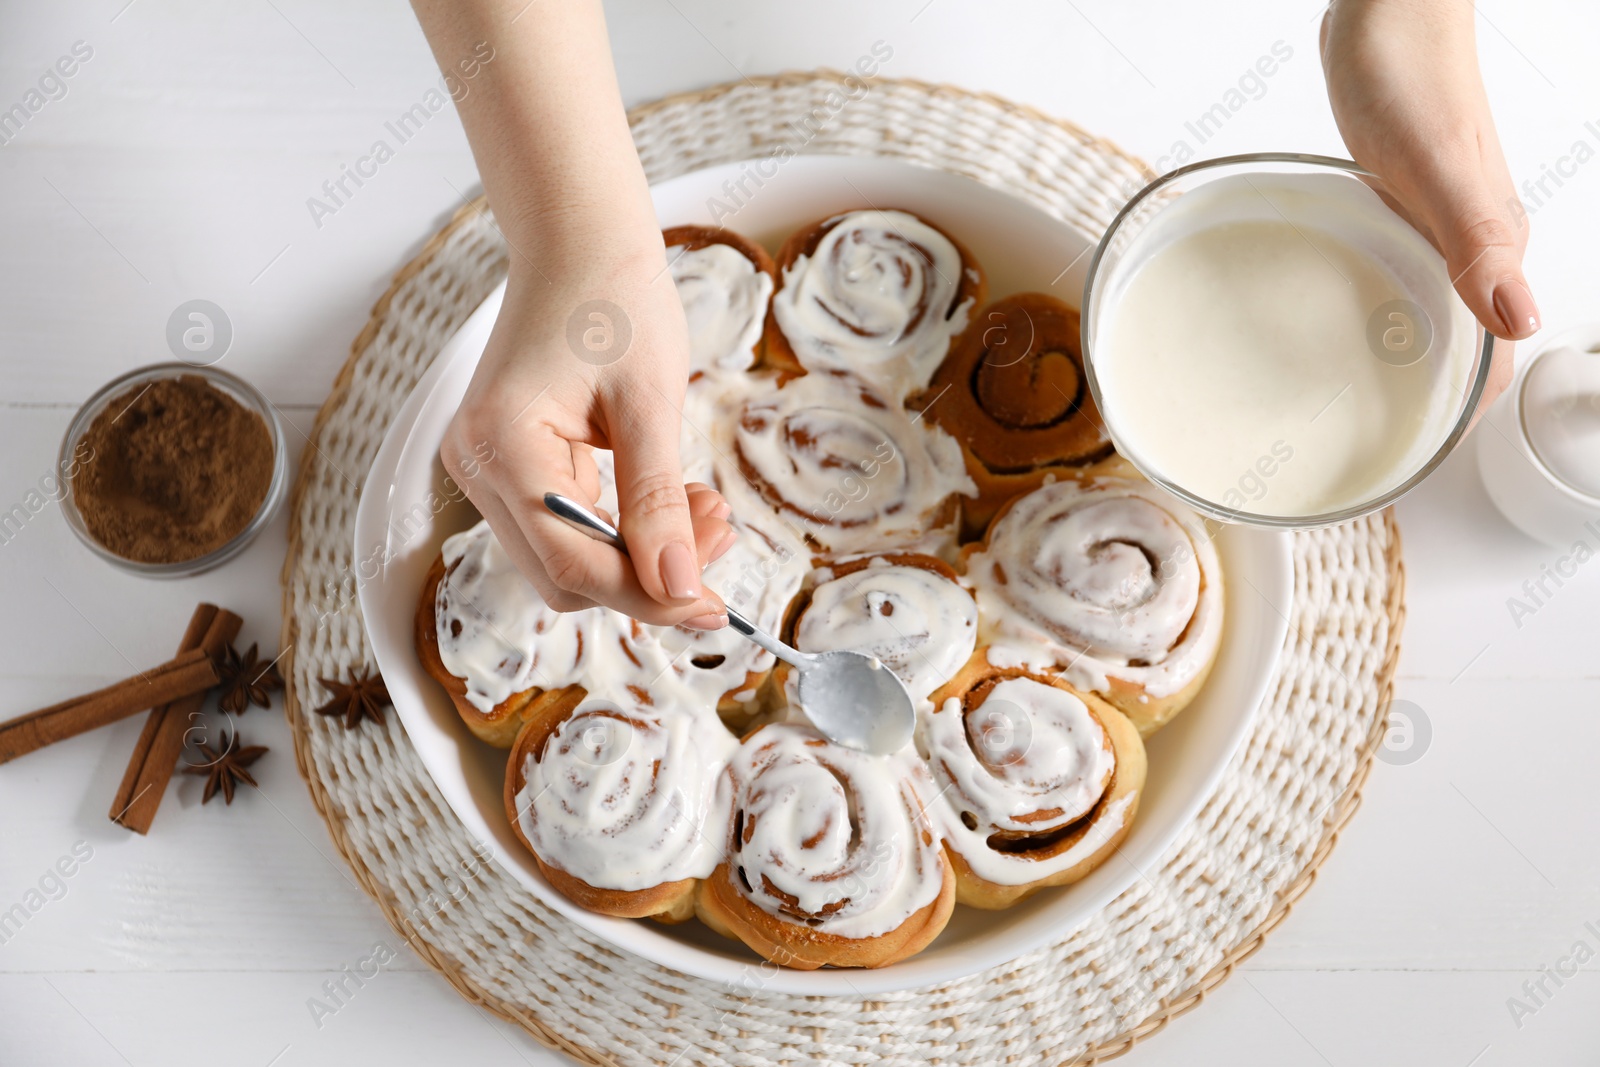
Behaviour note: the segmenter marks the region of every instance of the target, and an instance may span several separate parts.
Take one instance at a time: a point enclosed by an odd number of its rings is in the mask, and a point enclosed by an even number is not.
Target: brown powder
[[[91,536],[114,554],[137,562],[168,563],[192,560],[220,547],[246,528],[266,498],[275,464],[270,431],[259,416],[199,376],[189,375],[135,386],[113,399],[88,428],[81,447],[93,458],[81,465],[72,480],[73,497]]]

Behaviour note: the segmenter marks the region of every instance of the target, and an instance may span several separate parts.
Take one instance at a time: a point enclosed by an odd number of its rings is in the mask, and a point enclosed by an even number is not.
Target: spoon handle
[[[570,498],[554,492],[547,492],[544,496],[544,503],[550,512],[594,539],[610,545],[624,554],[629,553],[617,527]]]
[[[554,492],[547,492],[543,500],[548,510],[584,533],[627,554],[627,549],[619,531],[613,525],[570,498]],[[761,630],[730,605],[726,607],[730,626],[739,633],[783,661],[802,669],[807,665],[806,656]]]
[[[730,605],[727,610],[730,627],[780,660],[802,670],[810,666],[810,656],[795,649],[758,628]]]

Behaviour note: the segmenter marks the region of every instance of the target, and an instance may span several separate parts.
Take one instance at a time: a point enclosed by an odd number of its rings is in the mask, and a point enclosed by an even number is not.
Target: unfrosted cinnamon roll
[[[654,702],[648,693],[624,692],[619,699],[583,696],[581,690],[532,714],[518,735],[508,761],[504,795],[506,811],[517,837],[532,853],[542,873],[561,894],[592,911],[622,917],[650,917],[677,923],[692,916],[696,880],[711,873],[721,857],[730,793],[724,769],[737,744],[709,712],[670,701]]]
[[[941,560],[927,555],[901,553],[870,556],[831,564],[810,574],[807,587],[794,602],[785,630],[794,646],[805,653],[849,649],[873,655],[901,679],[914,701],[920,703],[957,673],[973,652],[979,615],[972,594],[960,584],[956,572]],[[782,663],[773,676],[780,685],[788,683],[793,669]]]
[[[993,668],[981,653],[934,696],[934,709],[919,719],[918,740],[938,791],[935,805],[956,876],[958,902],[984,908],[1004,908],[1043,887],[1076,882],[1100,864],[1127,835],[1136,813],[1146,773],[1145,751],[1137,729],[1120,712],[1095,696],[1075,691],[1060,679]]]
[[[741,235],[725,229],[697,226],[678,226],[663,231],[669,270],[686,314],[689,338],[691,375],[737,373],[751,368],[759,359],[768,309],[776,278],[774,262],[763,248]]]
[[[1003,502],[1043,483],[1048,476],[1069,474],[1109,457],[1113,448],[1086,382],[1080,345],[1078,312],[1052,296],[1024,292],[996,301],[977,315],[952,348],[917,403],[929,419],[961,442],[968,470],[978,487],[978,498],[963,503],[967,530],[981,533]]]
[[[908,211],[864,210],[837,215],[800,230],[787,240],[776,257],[781,283],[773,301],[767,334],[768,362],[779,369],[848,372],[859,376],[896,401],[924,386],[973,311],[986,298],[986,279],[976,260],[954,239]]]
[[[892,548],[949,551],[955,542],[958,494],[975,491],[955,442],[847,374],[811,373],[774,390],[752,391],[739,409],[732,445],[740,472],[766,503],[801,531],[820,555],[842,555]]]
[[[947,924],[954,902],[955,882],[928,813],[927,770],[910,750],[893,756],[874,756],[833,744],[805,724],[779,723],[756,730],[744,740],[730,765],[733,799],[726,858],[698,888],[695,913],[714,929],[737,938],[768,960],[793,968],[886,966],[923,949]]]
[[[1063,479],[1012,500],[996,515],[982,543],[966,548],[966,570],[985,622],[989,662],[1001,668],[1023,667],[1038,672],[1061,670],[1077,688],[1102,694],[1148,736],[1189,703],[1200,688],[1218,652],[1223,621],[1223,580],[1217,554],[1198,517],[1169,494],[1144,480],[1108,476]]]
[[[592,675],[620,678],[648,678],[666,664],[656,640],[636,621],[600,607],[565,614],[551,610],[517,569],[484,520],[447,540],[424,582],[415,618],[414,643],[425,670],[446,689],[465,724],[479,738],[499,748],[510,747],[525,718],[550,697],[579,685]]]

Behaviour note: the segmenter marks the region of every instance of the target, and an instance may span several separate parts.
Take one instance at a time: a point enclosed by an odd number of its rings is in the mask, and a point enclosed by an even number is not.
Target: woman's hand
[[[1524,339],[1539,329],[1539,313],[1520,266],[1529,230],[1505,162],[1478,71],[1472,5],[1454,0],[1334,0],[1322,23],[1321,52],[1331,106],[1341,134],[1355,161],[1382,178],[1399,202],[1395,206],[1442,251],[1458,294],[1487,330],[1505,340]],[[1498,345],[1483,402],[1485,406],[1508,385],[1512,374],[1511,344]]]
[[[600,603],[649,623],[713,629],[726,624],[726,608],[699,580],[703,566],[733,544],[726,502],[704,485],[684,485],[678,447],[688,363],[687,331],[640,161],[635,152],[617,86],[599,0],[530,4],[523,0],[412,0],[442,70],[452,71],[464,55],[477,60],[470,92],[455,98],[499,226],[507,240],[511,263],[505,300],[486,350],[441,449],[442,459],[524,574],[553,608],[570,611]],[[629,556],[589,538],[547,512],[542,499],[549,490],[594,503],[601,487],[592,448],[614,450],[621,526]]]
[[[729,507],[716,492],[699,483],[683,484],[679,454],[680,412],[687,374],[687,340],[683,313],[660,246],[659,231],[653,231],[655,256],[607,267],[581,256],[555,286],[514,271],[490,341],[440,451],[448,470],[490,524],[498,539],[548,604],[563,612],[602,603],[646,622],[714,629],[727,623],[721,600],[700,586],[701,569],[732,546]],[[544,508],[543,495],[552,490],[595,505],[602,488],[593,448],[614,449],[621,528],[631,551],[627,557],[567,526]]]

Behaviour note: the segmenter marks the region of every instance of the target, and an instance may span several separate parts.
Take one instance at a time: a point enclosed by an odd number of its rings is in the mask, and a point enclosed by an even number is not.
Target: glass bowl
[[[238,555],[272,519],[285,495],[288,482],[287,456],[282,425],[275,409],[257,389],[235,376],[219,369],[178,362],[151,365],[119,376],[94,393],[76,413],[63,439],[57,467],[62,479],[61,505],[68,524],[88,550],[107,562],[127,572],[151,578],[180,578],[202,573]],[[265,498],[247,525],[231,539],[211,551],[192,559],[167,563],[140,562],[117,555],[96,540],[86,526],[76,501],[71,471],[75,471],[80,442],[96,418],[118,397],[149,382],[197,376],[262,418],[272,442],[273,470]]]
[[[1149,478],[1203,514],[1220,521],[1276,528],[1313,528],[1345,522],[1379,510],[1411,490],[1443,461],[1464,435],[1483,392],[1493,359],[1494,339],[1474,318],[1454,291],[1442,256],[1388,205],[1394,201],[1381,179],[1345,159],[1288,153],[1265,153],[1224,157],[1178,168],[1149,183],[1118,212],[1093,254],[1085,283],[1081,332],[1088,387],[1118,452]],[[1107,404],[1102,359],[1113,358],[1100,348],[1109,321],[1131,278],[1174,240],[1225,222],[1282,219],[1298,230],[1325,233],[1367,257],[1411,299],[1405,304],[1427,316],[1429,344],[1412,362],[1439,355],[1427,365],[1427,392],[1435,414],[1404,453],[1369,489],[1333,509],[1304,514],[1259,513],[1209,497],[1179,483],[1141,451],[1120,423],[1116,403]],[[1171,414],[1202,435],[1209,430],[1199,406]],[[1375,357],[1402,367],[1378,351],[1369,319],[1369,344]],[[1284,192],[1270,199],[1263,190]]]

